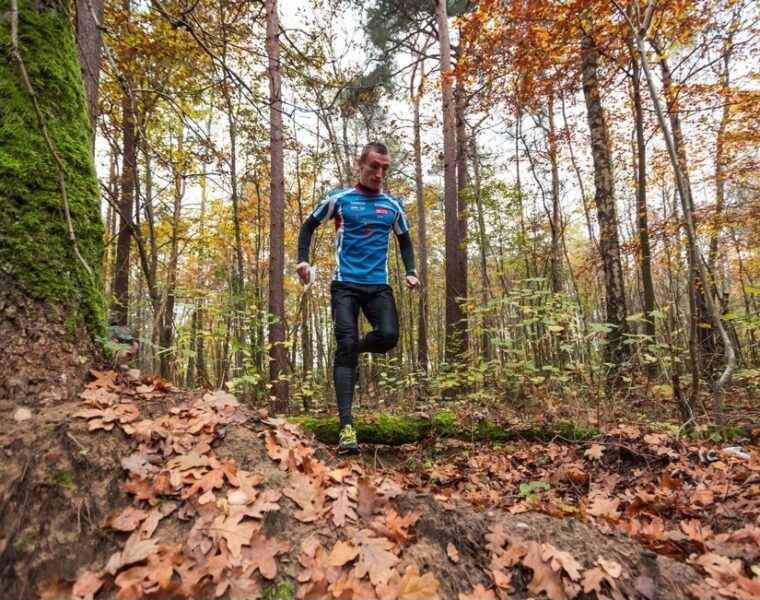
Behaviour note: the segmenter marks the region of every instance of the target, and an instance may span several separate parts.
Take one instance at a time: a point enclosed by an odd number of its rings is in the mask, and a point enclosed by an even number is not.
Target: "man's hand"
[[[406,284],[407,286],[410,290],[420,288],[421,284],[418,278],[414,275],[407,275],[406,278]]]
[[[301,262],[296,266],[296,270],[299,277],[305,286],[310,283],[311,275],[311,266],[306,262]]]

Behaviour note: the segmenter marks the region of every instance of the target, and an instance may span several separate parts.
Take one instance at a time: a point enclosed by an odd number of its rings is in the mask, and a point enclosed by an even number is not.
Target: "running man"
[[[384,144],[374,141],[363,148],[358,162],[359,182],[352,187],[331,192],[315,209],[303,224],[299,236],[297,273],[304,284],[309,284],[311,275],[308,253],[313,232],[320,225],[334,218],[336,230],[336,267],[331,285],[331,306],[337,345],[333,366],[333,375],[340,421],[339,454],[352,454],[359,451],[352,416],[352,405],[357,376],[358,355],[363,352],[386,353],[396,346],[399,335],[398,314],[388,275],[388,241],[392,230],[396,234],[406,273],[406,284],[409,289],[417,288],[420,284],[415,271],[413,246],[409,233],[409,224],[400,201],[382,192],[382,185],[391,163],[390,153]],[[373,327],[371,332],[359,339],[358,320],[360,309]]]

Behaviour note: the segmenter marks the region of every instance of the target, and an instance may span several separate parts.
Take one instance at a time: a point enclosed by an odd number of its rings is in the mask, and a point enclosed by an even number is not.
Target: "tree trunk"
[[[271,213],[270,228],[269,297],[269,312],[273,320],[269,325],[269,344],[271,393],[277,398],[275,408],[279,413],[288,409],[288,380],[280,377],[287,375],[287,360],[285,347],[284,264],[284,178],[282,112],[279,48],[278,43],[279,26],[277,0],[265,0],[266,9],[268,69],[270,88]]]
[[[422,170],[420,111],[420,99],[424,77],[424,72],[421,76],[419,88],[415,90],[413,80],[411,93],[413,105],[413,143],[415,178],[415,192],[417,211],[419,278],[421,285],[419,300],[418,321],[418,338],[417,369],[423,373],[427,373],[429,360],[428,355],[428,294],[427,285],[428,281],[427,236],[426,209],[424,200]]]
[[[465,124],[465,90],[463,84],[458,81],[455,87],[454,92],[456,126],[457,178],[457,272],[457,288],[462,301],[468,297],[468,259],[467,246],[468,242],[467,195],[466,189],[469,185],[469,178],[467,166],[468,158],[468,141]],[[459,333],[462,355],[466,355],[469,349],[469,338],[468,334],[469,324],[464,314],[459,327]]]
[[[613,329],[608,333],[604,353],[604,361],[613,365],[613,372],[629,358],[629,347],[623,343],[628,330],[625,292],[618,237],[618,226],[615,205],[610,150],[605,117],[601,103],[599,82],[597,74],[599,51],[593,38],[587,34],[583,34],[581,42],[582,52],[582,68],[583,89],[591,138],[595,180],[595,197],[600,233],[600,248],[605,277],[606,307],[606,321]]]
[[[131,96],[127,90],[123,90],[122,101],[122,167],[120,185],[119,218],[119,229],[117,240],[116,260],[112,290],[111,319],[116,325],[126,326],[128,321],[129,295],[130,258],[133,221],[135,210],[135,192],[137,153],[135,115]]]
[[[662,84],[675,152],[679,168],[682,174],[682,185],[685,198],[689,206],[689,210],[693,215],[694,203],[689,177],[688,159],[681,125],[677,91],[673,87],[673,79],[671,70],[660,41],[656,37],[653,46],[658,55],[662,78]],[[695,294],[696,322],[693,327],[697,338],[699,364],[694,366],[694,370],[698,369],[710,379],[714,378],[714,371],[721,352],[718,348],[716,342],[715,330],[712,326],[707,305],[707,288],[701,283],[698,271],[700,267],[695,256],[691,258],[690,267],[694,272],[690,277],[695,283]]]
[[[100,26],[102,22],[104,10],[104,0],[76,0],[76,37],[78,56],[84,84],[88,107],[88,112],[92,133],[92,147],[94,151],[96,123],[98,114],[98,97],[100,74],[100,63],[102,47],[102,42]]]
[[[67,3],[22,0],[19,7],[13,0],[0,29],[0,44],[10,57],[0,62],[0,121],[6,125],[0,130],[0,319],[0,338],[5,342],[0,357],[0,398],[33,406],[75,396],[93,363],[80,359],[92,355],[91,335],[104,335],[105,309],[101,279],[103,240],[99,191],[91,149],[91,130]]]
[[[445,237],[445,333],[446,337],[445,352],[447,362],[452,362],[460,358],[466,345],[466,331],[463,327],[463,311],[458,298],[463,298],[466,292],[459,278],[459,220],[457,198],[457,182],[456,171],[457,165],[455,104],[451,80],[452,74],[448,19],[445,0],[437,0],[437,17],[439,36],[442,85],[444,188]]]
[[[647,195],[646,190],[647,175],[646,162],[646,145],[644,127],[644,118],[640,85],[641,81],[640,67],[633,45],[633,41],[629,39],[629,49],[632,55],[631,68],[632,93],[634,104],[634,118],[636,138],[635,169],[635,179],[637,218],[637,226],[639,238],[640,265],[643,291],[644,332],[649,338],[648,343],[654,343],[656,333],[655,320],[652,314],[655,308],[655,297],[651,266],[651,250],[649,241]],[[656,367],[656,363],[652,363],[651,368]]]
[[[548,126],[547,145],[551,168],[551,193],[552,207],[550,219],[551,241],[550,273],[551,289],[554,294],[559,294],[562,290],[561,257],[561,243],[562,227],[560,213],[560,190],[557,139],[554,116],[554,97],[550,94],[548,105]]]

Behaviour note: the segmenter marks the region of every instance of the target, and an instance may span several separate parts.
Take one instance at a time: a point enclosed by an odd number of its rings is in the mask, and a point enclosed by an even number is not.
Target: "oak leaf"
[[[316,520],[321,516],[324,506],[325,494],[321,480],[312,478],[297,471],[293,471],[288,482],[288,486],[283,489],[283,494],[295,502],[302,509],[294,514],[297,519],[303,522],[311,522]]]
[[[620,498],[615,498],[611,499],[600,495],[595,497],[586,512],[591,515],[597,517],[603,517],[612,520],[618,520],[622,513],[617,509],[620,503]]]
[[[486,547],[491,553],[498,556],[501,552],[508,540],[508,534],[505,532],[501,523],[494,523],[489,527],[489,531],[485,536],[488,543]]]
[[[599,444],[592,444],[583,454],[593,460],[601,460],[605,447]]]
[[[248,560],[255,569],[258,569],[262,576],[271,580],[275,578],[277,574],[277,565],[275,559],[277,555],[287,552],[290,548],[290,543],[286,541],[273,538],[267,538],[261,532],[257,531],[250,540],[249,547],[243,551],[244,558]]]
[[[396,599],[407,600],[431,600],[439,598],[438,593],[439,583],[431,573],[427,573],[421,578],[417,564],[412,564],[407,567],[403,577],[399,575],[398,571],[393,570],[387,584],[382,583],[377,586],[377,595],[383,600],[392,600]]]
[[[359,559],[355,568],[356,577],[360,578],[368,574],[373,585],[377,586],[381,583],[387,582],[399,559],[392,551],[395,546],[393,542],[384,537],[374,537],[374,532],[365,528],[357,533],[355,541],[359,551]]]
[[[553,569],[551,564],[544,559],[541,544],[534,541],[527,541],[528,551],[523,560],[523,564],[527,567],[533,570],[533,576],[528,585],[528,591],[532,594],[538,595],[543,592],[552,600],[567,600],[568,597],[561,579],[559,570]]]
[[[467,594],[461,591],[458,596],[458,600],[498,600],[496,594],[492,588],[485,588],[482,584],[478,584],[471,593]]]
[[[332,521],[336,527],[343,527],[348,519],[356,522],[357,516],[355,508],[356,500],[356,488],[346,485],[339,485],[326,489],[326,495],[334,499],[334,501],[331,506]]]
[[[77,578],[71,590],[71,595],[78,600],[93,600],[94,596],[103,585],[102,574],[93,572],[85,569],[81,571],[77,574]]]
[[[131,532],[135,530],[149,515],[148,511],[141,510],[133,507],[127,507],[120,514],[109,517],[106,522],[106,526],[118,531]]]
[[[447,545],[447,554],[450,560],[454,563],[458,563],[460,559],[459,553],[456,547],[453,543],[449,542]]]
[[[582,572],[583,566],[573,555],[566,551],[562,551],[550,544],[544,543],[542,546],[544,560],[549,560],[553,570],[558,571],[562,568],[572,581],[579,581],[582,577]]]
[[[337,541],[327,557],[326,562],[327,565],[337,567],[341,567],[354,559],[358,556],[359,552],[355,546],[349,542]]]
[[[358,499],[358,513],[366,519],[370,518],[379,508],[380,500],[376,489],[367,478],[360,478],[357,484]]]
[[[219,597],[228,592],[229,600],[257,600],[263,597],[263,591],[258,580],[253,578],[241,572],[238,567],[229,574],[223,577],[219,583],[215,586],[215,596]]]
[[[259,526],[253,522],[240,522],[245,515],[241,513],[235,513],[228,515],[220,514],[209,524],[201,527],[217,544],[222,539],[226,539],[231,555],[236,558],[241,555],[242,546],[250,544],[251,538]]]
[[[690,556],[689,562],[696,564],[703,568],[705,572],[718,582],[727,583],[743,575],[742,561],[740,559],[732,560],[730,558],[711,552],[702,555],[693,560]]]
[[[158,546],[155,541],[142,539],[139,531],[135,531],[128,538],[122,551],[114,553],[110,558],[104,569],[107,572],[113,575],[121,568],[128,565],[145,560],[158,551]]]

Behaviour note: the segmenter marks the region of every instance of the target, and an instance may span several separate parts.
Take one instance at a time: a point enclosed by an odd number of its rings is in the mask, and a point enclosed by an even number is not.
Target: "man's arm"
[[[400,251],[406,274],[406,284],[411,289],[418,287],[420,283],[417,276],[414,264],[414,251],[413,246],[409,232],[405,231],[397,236]]]
[[[296,269],[297,273],[304,284],[310,284],[310,277],[309,250],[313,233],[317,227],[322,223],[312,215],[310,215],[302,225],[299,233],[298,244],[298,263]]]

